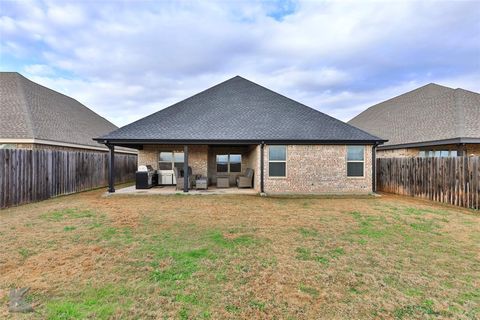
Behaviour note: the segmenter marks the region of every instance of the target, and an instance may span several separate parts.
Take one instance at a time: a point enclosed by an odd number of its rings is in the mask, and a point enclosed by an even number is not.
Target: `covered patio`
[[[138,150],[138,166],[148,166],[156,172],[157,182],[149,189],[137,189],[133,186],[117,190],[114,187],[115,168],[114,157],[110,157],[110,166],[111,170],[108,193],[137,194],[174,194],[180,192],[196,194],[253,194],[262,192],[263,164],[262,158],[263,150],[263,144],[259,143],[253,144],[249,143],[233,142],[226,143],[216,141],[212,143],[194,144],[190,141],[186,144],[171,144],[164,142],[157,144],[145,141],[128,142],[109,142],[105,144],[109,147],[111,154],[115,152],[115,147],[127,145]],[[236,180],[247,175],[251,176],[250,185],[238,187]],[[198,182],[201,180],[206,181],[206,189],[200,188]]]
[[[249,188],[216,188],[214,185],[205,190],[201,190],[191,189],[188,193],[184,193],[183,190],[177,190],[175,186],[158,186],[148,189],[136,189],[134,185],[132,186],[125,187],[123,188],[117,189],[115,193],[108,192],[106,195],[172,195],[178,194],[195,195],[218,195],[235,194],[254,195],[258,193],[255,189]]]

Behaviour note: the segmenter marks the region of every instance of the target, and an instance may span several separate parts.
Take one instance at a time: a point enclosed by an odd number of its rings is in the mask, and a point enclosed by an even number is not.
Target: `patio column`
[[[372,192],[376,192],[376,150],[377,144],[374,144],[372,147]]]
[[[184,175],[184,185],[183,192],[188,192],[188,183],[189,179],[188,174],[188,166],[189,168],[188,161],[188,145],[184,145],[184,169],[183,167]]]
[[[108,191],[109,193],[113,193],[115,192],[114,183],[115,183],[114,178],[115,178],[114,173],[115,175],[114,166],[114,159],[115,155],[114,150],[115,149],[114,145],[107,144],[107,146],[109,149],[109,186]]]
[[[262,142],[260,146],[261,151],[260,158],[260,192],[263,193],[264,193],[264,143]]]

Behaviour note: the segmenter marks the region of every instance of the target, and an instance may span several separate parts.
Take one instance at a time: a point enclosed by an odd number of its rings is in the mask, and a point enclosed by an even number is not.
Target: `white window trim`
[[[221,175],[224,174],[241,174],[242,172],[243,167],[242,163],[243,159],[243,155],[240,153],[226,153],[222,154],[216,154],[215,157],[216,162],[215,163],[215,167],[216,173]],[[231,172],[230,167],[231,162],[230,161],[230,157],[232,154],[236,155],[240,155],[241,158],[240,163],[240,171],[236,172]],[[217,157],[219,155],[226,155],[228,156],[227,165],[227,172],[218,172],[218,169],[217,164],[218,166]]]
[[[360,145],[364,148],[363,161],[357,160],[348,160],[348,147],[351,146],[359,146],[357,145],[347,145],[345,151],[346,149],[346,175],[348,179],[361,179],[365,178],[365,172],[366,166],[365,168],[366,153],[367,147],[366,149],[364,145]],[[362,162],[363,164],[363,175],[361,176],[349,176],[348,173],[348,163],[359,163]]]
[[[288,167],[287,163],[288,155],[288,150],[287,145],[273,145],[276,146],[284,146],[285,148],[285,160],[270,160],[270,148],[271,146],[268,147],[268,178],[273,179],[286,179],[288,176]],[[285,163],[285,176],[271,176],[270,173],[270,163]]]
[[[160,150],[158,154],[158,170],[165,171],[173,171],[173,170],[175,163],[175,154],[178,153],[183,153],[183,151],[164,150]],[[172,160],[170,161],[161,161],[160,158],[160,154],[162,153],[171,153],[172,155]],[[160,169],[160,163],[171,163],[172,167],[172,169]],[[182,163],[184,163],[185,159],[185,156],[184,159]]]

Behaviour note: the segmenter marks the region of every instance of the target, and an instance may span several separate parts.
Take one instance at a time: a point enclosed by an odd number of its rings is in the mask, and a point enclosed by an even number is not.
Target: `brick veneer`
[[[420,149],[418,148],[403,148],[401,149],[381,150],[377,150],[376,154],[377,158],[383,158],[402,157],[414,157],[418,156]]]
[[[268,177],[268,146],[265,146],[265,169],[264,173],[265,179],[265,193],[368,193],[372,191],[371,152],[371,146],[365,146],[365,176],[350,178],[346,176],[346,145],[288,145],[287,150],[287,178]],[[189,164],[192,168],[193,173],[213,177],[215,169],[212,160],[214,154],[228,151],[227,147],[209,151],[208,145],[189,145]],[[242,171],[248,167],[254,169],[254,189],[260,192],[260,145],[253,145],[242,151]],[[143,150],[139,150],[138,161],[139,165],[149,164],[158,170],[158,156],[160,151],[183,151],[183,146],[155,145],[145,145]],[[230,152],[241,152],[236,148],[232,148]]]
[[[159,165],[159,152],[164,151],[174,151],[183,152],[184,149],[183,146],[177,145],[145,145],[143,150],[139,150],[138,157],[138,164],[143,165],[150,164],[154,169],[158,169]],[[189,145],[189,166],[191,167],[194,174],[200,174],[207,177],[208,171],[208,145]]]
[[[372,167],[371,146],[365,146],[365,164],[364,177],[347,177],[347,170],[346,159],[347,149],[345,145],[287,145],[287,178],[268,177],[268,146],[265,147],[265,192],[267,193],[367,193],[372,192]]]

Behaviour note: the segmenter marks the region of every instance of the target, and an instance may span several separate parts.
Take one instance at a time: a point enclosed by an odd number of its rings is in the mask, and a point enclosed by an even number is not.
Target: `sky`
[[[202,1],[10,1],[0,0],[0,71],[18,71],[29,79],[74,98],[117,125],[122,126],[166,107],[227,79],[239,75],[346,122],[368,107],[431,82],[452,87],[480,92],[480,1],[224,1],[220,2]]]

